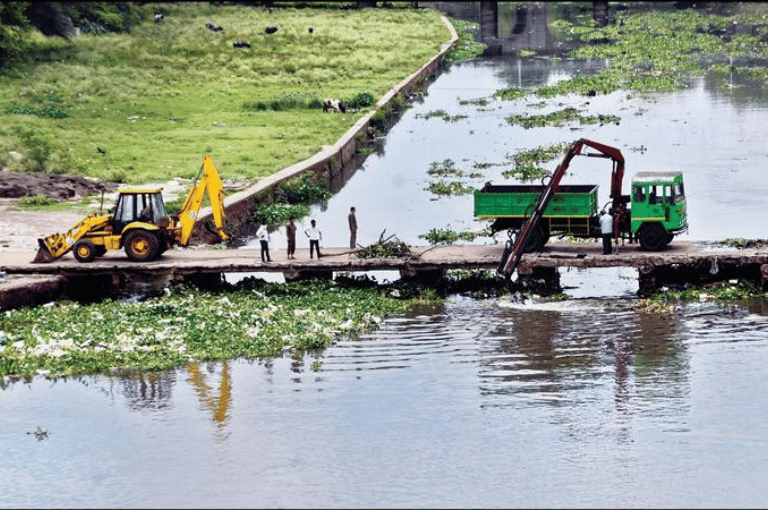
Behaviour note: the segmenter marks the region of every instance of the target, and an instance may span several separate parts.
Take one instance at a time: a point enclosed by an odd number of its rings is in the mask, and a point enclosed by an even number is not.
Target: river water
[[[768,496],[768,409],[765,392],[768,357],[768,302],[719,305],[708,301],[690,304],[664,314],[646,314],[631,308],[638,287],[635,271],[605,269],[563,272],[568,301],[514,303],[508,298],[476,299],[454,296],[442,307],[389,318],[379,330],[302,357],[189,365],[155,375],[103,376],[12,383],[0,391],[3,425],[0,429],[0,507],[765,507]],[[409,243],[426,244],[419,236],[432,228],[475,229],[470,196],[437,198],[426,191],[430,163],[450,159],[469,173],[476,163],[492,163],[481,178],[466,178],[467,185],[500,180],[511,154],[518,150],[585,137],[623,149],[629,177],[638,170],[679,169],[685,173],[691,231],[682,239],[705,242],[731,237],[765,238],[766,154],[762,127],[768,124],[768,111],[759,91],[721,76],[696,81],[690,90],[643,99],[620,93],[594,98],[561,98],[534,110],[533,100],[462,105],[458,101],[485,98],[504,86],[549,83],[591,67],[583,62],[507,59],[473,61],[451,67],[431,85],[423,102],[414,104],[387,136],[381,153],[371,155],[335,197],[313,211],[328,247],[347,244],[346,215],[351,205],[357,206],[361,245],[375,241],[383,229]],[[622,116],[619,125],[525,129],[508,125],[503,118],[513,113],[559,109],[566,105]],[[610,171],[604,160],[576,158],[564,183],[598,184],[605,203]],[[449,122],[425,114],[440,109],[468,117]],[[37,426],[50,432],[37,441]],[[284,246],[278,233],[274,250]]]

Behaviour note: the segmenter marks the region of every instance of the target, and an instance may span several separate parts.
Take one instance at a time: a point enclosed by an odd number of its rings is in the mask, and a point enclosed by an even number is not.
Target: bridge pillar
[[[639,278],[639,289],[638,293],[642,296],[648,295],[660,287],[656,265],[649,261],[648,261],[638,268]]]
[[[67,277],[64,294],[66,298],[79,302],[92,302],[110,296],[117,294],[124,282],[125,276],[118,273],[111,273],[109,274],[83,275],[71,275]]]
[[[442,269],[416,269],[408,265],[398,271],[402,280],[419,281],[435,281],[443,277],[445,271]]]
[[[593,4],[593,18],[595,22],[597,28],[605,27],[608,23],[609,19],[609,2],[595,1]]]
[[[223,273],[217,272],[212,273],[195,273],[184,275],[183,281],[189,283],[199,289],[204,290],[220,290],[224,288],[224,283],[225,281]]]
[[[557,268],[543,267],[535,267],[531,269],[528,268],[521,273],[518,267],[518,274],[521,285],[526,289],[532,289],[537,288],[538,291],[547,294],[555,293],[563,291],[560,282],[560,274]]]
[[[494,1],[480,1],[480,41],[486,43],[492,54],[496,54],[500,53],[501,49],[498,39],[499,35],[498,30],[498,2]]]
[[[283,275],[286,282],[314,279],[318,279],[333,280],[333,270],[298,270],[291,268],[288,270],[283,272]]]
[[[761,264],[759,268],[760,272],[760,284],[762,289],[764,290],[768,289],[768,264]]]

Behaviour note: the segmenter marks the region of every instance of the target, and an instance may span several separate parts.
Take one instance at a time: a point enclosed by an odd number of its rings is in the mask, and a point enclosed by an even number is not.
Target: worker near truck
[[[603,242],[603,254],[608,255],[612,253],[613,220],[613,216],[604,210],[600,212],[599,224],[600,222],[601,235]]]

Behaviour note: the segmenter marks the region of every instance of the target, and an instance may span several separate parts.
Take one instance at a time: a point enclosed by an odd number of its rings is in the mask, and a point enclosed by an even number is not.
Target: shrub
[[[371,116],[370,123],[371,127],[378,131],[383,132],[386,130],[387,118],[387,114],[383,108],[377,108],[376,112]]]
[[[51,155],[56,148],[56,143],[52,140],[48,134],[33,128],[34,129],[24,129],[20,131],[19,136],[20,141],[25,150],[30,166],[27,168],[32,171],[44,171]]]
[[[289,204],[303,204],[315,202],[329,198],[332,194],[326,184],[315,184],[311,182],[312,174],[308,172],[300,176],[292,179],[278,185],[275,191],[274,198],[275,202],[281,202]]]
[[[348,107],[352,109],[357,109],[367,107],[373,105],[374,99],[373,94],[367,93],[360,93],[353,97],[353,98],[346,102]]]
[[[302,217],[309,214],[309,206],[301,204],[271,203],[273,204],[263,204],[256,207],[251,216],[251,221],[255,224],[259,225],[266,223],[270,229],[278,225],[288,222],[291,216]]]
[[[21,197],[18,202],[18,205],[23,206],[42,206],[54,204],[55,200],[43,195],[36,195],[30,196]]]

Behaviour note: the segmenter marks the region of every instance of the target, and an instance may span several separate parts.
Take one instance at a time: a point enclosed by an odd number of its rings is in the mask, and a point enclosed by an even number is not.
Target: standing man
[[[294,259],[296,238],[295,238],[297,227],[295,223],[296,216],[291,216],[289,224],[286,227],[287,249],[287,255],[288,259]]]
[[[356,236],[358,227],[356,218],[355,213],[356,211],[354,205],[350,210],[348,217],[349,226],[350,232],[350,249],[356,248]]]
[[[258,229],[256,233],[256,238],[259,239],[261,247],[261,256],[262,262],[271,262],[271,258],[269,254],[269,234],[268,229],[266,223],[263,223]]]
[[[310,253],[310,258],[313,259],[313,250],[316,250],[318,260],[321,256],[319,248],[319,243],[322,238],[322,234],[320,230],[316,228],[316,222],[313,218],[311,221],[311,227],[305,230],[305,233],[309,239]]]
[[[608,255],[612,253],[613,220],[612,214],[607,214],[603,209],[600,214],[599,223],[600,221],[601,234],[603,242],[603,254]]]

